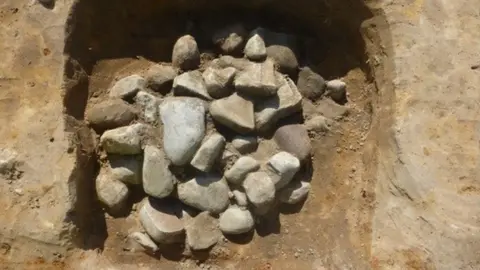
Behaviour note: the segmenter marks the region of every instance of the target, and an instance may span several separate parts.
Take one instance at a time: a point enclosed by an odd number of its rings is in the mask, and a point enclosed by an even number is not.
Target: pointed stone
[[[274,202],[275,196],[275,186],[268,174],[264,172],[261,171],[248,174],[248,175],[243,183],[244,188],[248,199],[252,204],[255,208],[255,212],[260,215],[267,213],[270,208]]]
[[[262,37],[261,38],[258,34],[254,34],[248,41],[246,45],[244,50],[245,56],[249,59],[253,61],[262,61],[266,58],[267,54],[265,43]]]
[[[235,93],[228,97],[218,100],[212,102],[210,106],[210,112],[214,120],[215,120],[235,131],[242,134],[250,132],[254,130],[255,126],[254,111],[253,102],[242,97]]]
[[[206,84],[203,79],[202,74],[198,71],[192,71],[181,74],[174,79],[173,86],[173,91],[176,96],[189,96],[198,97],[206,100],[210,100],[212,99],[208,93]]]
[[[223,152],[226,142],[224,137],[218,133],[214,133],[203,143],[196,153],[191,162],[191,165],[198,170],[206,172],[210,171],[216,160],[218,160],[219,155]]]

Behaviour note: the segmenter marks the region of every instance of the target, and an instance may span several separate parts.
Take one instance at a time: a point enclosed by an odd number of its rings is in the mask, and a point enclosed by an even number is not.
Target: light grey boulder
[[[280,190],[278,196],[280,201],[284,203],[291,204],[295,204],[300,202],[305,199],[310,191],[311,187],[311,184],[307,182],[299,181],[293,181],[284,188]]]
[[[134,74],[121,79],[117,81],[109,91],[109,97],[113,98],[117,98],[128,99],[134,97],[138,91],[144,90],[146,86],[146,80],[142,77],[136,74]]]
[[[267,171],[270,178],[274,184],[276,189],[278,190],[288,185],[295,175],[299,170],[301,165],[299,159],[289,153],[285,152],[281,152],[276,154],[270,158],[267,164]]]
[[[225,97],[231,94],[233,90],[233,81],[236,71],[236,69],[232,67],[222,68],[224,69],[219,69],[211,67],[208,67],[202,74],[208,93],[210,96],[217,99]]]
[[[346,98],[346,87],[347,87],[346,83],[340,80],[337,79],[326,82],[326,86],[327,92],[330,97],[335,101],[339,103],[345,100]]]
[[[197,151],[190,164],[195,168],[201,171],[207,172],[211,170],[214,163],[218,160],[219,156],[223,151],[225,147],[226,141],[224,137],[218,133],[213,133],[215,134],[210,135],[207,140],[203,143]]]
[[[108,155],[109,162],[111,175],[112,179],[128,184],[133,185],[137,185],[142,183],[142,178],[141,174],[142,168],[142,161],[138,155]]]
[[[275,196],[275,186],[271,179],[267,173],[262,171],[259,171],[248,174],[243,184],[244,189],[248,199],[255,208],[255,213],[259,215],[263,215],[269,211],[274,202]]]
[[[247,156],[241,156],[228,171],[226,171],[224,175],[228,182],[235,185],[241,185],[243,181],[249,173],[256,171],[260,168],[260,165],[258,161],[251,157]]]
[[[156,147],[151,145],[147,145],[144,151],[143,174],[143,188],[146,194],[156,198],[165,198],[171,194],[177,181],[175,177],[169,169],[169,163],[163,151]]]
[[[171,90],[174,78],[177,76],[177,71],[173,66],[168,65],[154,64],[147,70],[146,75],[147,87],[151,89],[156,92],[164,94],[168,93]]]
[[[177,67],[183,70],[192,70],[197,68],[200,64],[200,54],[197,43],[193,37],[189,35],[186,35],[179,38],[174,45],[172,55],[172,64]]]
[[[158,106],[160,102],[158,98],[151,94],[145,91],[139,91],[136,96],[135,98],[135,102],[141,106],[143,110],[143,114],[144,118],[147,123],[151,124],[155,123],[158,119]]]
[[[280,87],[276,95],[260,103],[256,104],[255,115],[256,129],[262,132],[264,132],[272,128],[281,119],[289,116],[302,110],[302,97],[295,85],[289,77],[278,76],[278,80],[282,82]]]
[[[250,153],[256,150],[258,146],[258,141],[256,136],[252,136],[236,135],[232,140],[232,145],[239,153],[244,154]]]
[[[324,94],[326,87],[326,83],[323,77],[310,69],[309,67],[305,67],[300,70],[298,77],[297,86],[299,91],[303,97],[308,98],[314,100],[318,98]]]
[[[193,250],[204,250],[208,249],[216,244],[220,240],[222,236],[221,232],[219,228],[219,221],[215,218],[211,216],[208,212],[202,212],[190,221],[186,227],[186,241],[189,247]]]
[[[229,201],[229,188],[225,180],[216,175],[199,175],[194,178],[186,182],[177,184],[178,198],[187,205],[203,211],[208,211],[212,213],[220,213],[228,207]]]
[[[213,119],[233,130],[239,133],[244,134],[253,131],[255,127],[254,108],[253,102],[244,98],[236,93],[235,93],[230,96],[225,98],[213,101],[210,105],[210,113]]]
[[[243,48],[244,43],[244,39],[247,34],[247,32],[241,23],[235,23],[237,24],[228,25],[222,28],[215,32],[212,38],[213,43],[217,45],[221,49],[223,53],[228,54],[237,54],[241,52]]]
[[[248,206],[248,202],[247,197],[245,193],[239,190],[233,190],[232,192],[237,205],[241,208],[244,208]]]
[[[291,125],[286,125],[281,127],[276,130],[273,137],[275,141],[281,150],[288,152],[292,154],[298,158],[302,163],[308,160],[311,156],[312,148],[311,141],[309,137],[308,132],[305,126],[300,124],[293,124]]]
[[[173,82],[173,91],[176,96],[189,96],[198,97],[206,100],[210,100],[212,99],[208,93],[206,84],[203,79],[201,71],[194,70],[196,71],[190,71],[182,74],[176,77]]]
[[[244,233],[248,232],[252,230],[254,226],[254,220],[252,215],[250,211],[233,206],[233,207],[228,208],[225,212],[220,215],[219,222],[219,226],[221,231],[225,234],[235,235]]]
[[[159,249],[156,243],[146,234],[139,232],[134,232],[130,234],[129,233],[128,239],[135,241],[137,243],[145,249],[149,251],[154,253],[158,251]]]
[[[112,98],[94,105],[88,109],[86,114],[86,118],[90,125],[96,132],[100,134],[106,130],[128,125],[136,118],[136,114],[134,109],[126,102],[119,98]]]
[[[202,141],[205,135],[205,107],[201,100],[194,98],[171,98],[165,99],[160,108],[160,113],[164,131],[163,138],[164,151],[173,164],[181,166],[189,163]]]
[[[146,127],[144,124],[139,123],[128,126],[114,129],[104,132],[100,139],[100,142],[103,148],[106,152],[111,154],[132,155],[138,154],[142,152],[141,141],[142,136],[145,131]]]
[[[235,77],[234,84],[235,88],[237,92],[250,96],[257,97],[261,97],[274,96],[278,89],[277,78],[275,73],[274,62],[268,59],[262,63],[253,63]]]
[[[109,211],[113,213],[116,213],[122,210],[125,206],[129,195],[129,191],[127,186],[123,182],[113,180],[110,173],[107,170],[103,169],[96,178],[96,184],[95,186],[98,199],[105,205],[106,205]]]
[[[246,57],[251,60],[254,61],[264,61],[267,55],[266,46],[264,41],[262,37],[257,34],[255,34],[248,40],[245,46],[244,52]]]

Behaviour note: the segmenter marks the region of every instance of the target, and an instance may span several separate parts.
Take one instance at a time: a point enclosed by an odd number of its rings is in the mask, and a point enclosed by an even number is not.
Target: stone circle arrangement
[[[346,98],[346,84],[339,80],[326,81],[308,67],[300,68],[291,42],[295,36],[258,27],[249,33],[239,24],[220,29],[211,39],[223,54],[212,61],[204,62],[195,39],[189,35],[181,36],[174,45],[171,64],[154,64],[143,75],[133,74],[112,83],[107,99],[90,106],[86,116],[87,121],[100,137],[100,151],[99,160],[102,165],[96,181],[97,196],[110,214],[124,210],[133,186],[141,186],[147,196],[137,214],[144,231],[132,233],[129,237],[144,247],[155,252],[160,244],[184,243],[192,250],[205,250],[213,247],[224,235],[235,235],[251,232],[255,226],[256,218],[264,215],[279,203],[296,204],[305,200],[310,190],[309,180],[296,176],[311,157],[311,143],[307,129],[328,130],[328,119],[318,115],[307,123],[287,124],[279,127],[279,121],[295,114],[301,114],[303,98],[314,100],[324,96],[339,101]],[[279,149],[266,160],[258,160],[253,157],[259,143],[269,131]],[[296,85],[291,77],[298,77]],[[244,57],[232,57],[241,53]]]

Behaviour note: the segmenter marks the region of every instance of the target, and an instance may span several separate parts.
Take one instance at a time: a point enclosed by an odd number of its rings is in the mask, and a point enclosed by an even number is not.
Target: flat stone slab
[[[235,88],[238,92],[249,96],[258,97],[265,97],[275,95],[278,89],[277,80],[273,61],[267,59],[264,63],[253,63],[247,67],[244,71],[240,72],[235,78],[234,83]]]
[[[104,132],[100,139],[100,142],[104,150],[108,153],[114,154],[131,155],[140,154],[142,151],[141,141],[144,131],[145,133],[146,125],[139,123],[128,126],[114,129]]]
[[[267,56],[266,46],[264,41],[262,37],[257,34],[255,34],[248,40],[245,46],[244,52],[246,57],[251,60],[254,61],[263,61]]]
[[[219,228],[219,221],[215,218],[211,216],[208,212],[202,212],[192,219],[186,227],[186,231],[187,243],[189,247],[193,250],[203,250],[208,249],[216,244],[220,240],[222,236],[221,232]]]
[[[302,162],[306,161],[311,156],[312,148],[311,141],[307,130],[305,126],[300,124],[294,124],[292,125],[286,125],[278,128],[274,135],[274,139],[277,144],[281,150],[291,153],[295,156]]]
[[[270,178],[274,184],[276,189],[278,190],[282,188],[288,184],[293,178],[300,168],[300,162],[298,158],[289,153],[285,152],[281,152],[276,154],[268,161],[267,166],[267,171]]]
[[[213,119],[233,130],[239,133],[244,134],[253,131],[255,127],[254,108],[253,102],[235,93],[228,97],[213,101],[210,106],[210,113]]]
[[[275,196],[275,186],[270,177],[266,172],[260,171],[248,174],[243,184],[244,189],[248,199],[252,204],[255,208],[255,213],[261,215],[267,213],[270,208],[274,202]]]
[[[195,70],[195,71],[186,72],[176,77],[173,82],[173,91],[176,96],[191,96],[201,98],[206,100],[210,100],[212,99],[209,94],[207,90],[207,85],[206,85],[201,72]]]
[[[138,91],[144,90],[146,86],[146,80],[142,77],[136,74],[126,77],[121,79],[117,81],[109,91],[109,96],[112,98],[117,98],[128,99],[134,97]]]
[[[165,198],[171,194],[177,181],[176,177],[173,175],[169,169],[169,165],[170,163],[167,159],[163,151],[156,147],[151,145],[147,145],[144,151],[143,174],[142,180],[145,193],[156,198]]]
[[[168,200],[157,200],[148,198],[143,205],[139,213],[140,222],[149,236],[156,242],[164,244],[179,243],[183,242],[185,237],[185,232],[184,223],[178,218],[179,210],[178,205]]]
[[[212,213],[220,213],[228,207],[229,201],[229,188],[226,181],[219,176],[215,175],[198,175],[198,176],[186,182],[177,184],[178,198],[187,205],[203,211],[208,211]]]
[[[211,170],[214,164],[218,159],[221,153],[222,154],[225,147],[226,141],[224,137],[218,133],[214,133],[202,144],[191,161],[191,165],[195,168],[201,171],[207,172]]]
[[[136,114],[134,109],[130,105],[124,101],[118,98],[114,98],[96,104],[87,110],[86,118],[92,128],[99,133],[100,133],[106,130],[128,125],[136,118]]]
[[[241,209],[237,207],[231,207],[220,215],[219,222],[220,229],[223,233],[228,234],[237,235],[235,234],[240,234],[248,232],[252,230],[254,226],[254,220],[252,215],[249,211],[245,209]]]

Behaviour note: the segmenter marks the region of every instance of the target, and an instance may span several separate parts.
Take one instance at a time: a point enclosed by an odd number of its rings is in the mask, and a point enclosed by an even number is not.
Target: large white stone
[[[201,171],[207,172],[211,170],[216,160],[217,161],[219,156],[223,151],[225,147],[226,141],[224,137],[218,133],[214,133],[203,143],[196,153],[191,162],[191,165],[195,168]]]
[[[262,37],[257,34],[254,34],[247,42],[244,51],[246,57],[251,60],[256,61],[261,61],[265,59],[267,55],[266,46],[264,41]]]
[[[267,213],[270,208],[274,202],[275,196],[275,186],[268,174],[264,172],[261,171],[248,174],[243,184],[246,194],[248,199],[255,208],[255,213],[261,215]]]
[[[207,212],[202,212],[190,221],[186,227],[186,231],[187,243],[189,247],[193,250],[204,250],[209,248],[216,244],[221,238],[221,232],[219,228],[219,223],[217,219],[213,217]]]
[[[156,147],[151,145],[147,145],[144,151],[143,174],[143,186],[145,193],[151,196],[158,198],[163,198],[169,196],[173,190],[176,180],[175,176],[171,173],[168,167],[169,163],[163,151]]]
[[[298,158],[291,154],[286,152],[280,152],[271,157],[267,164],[267,171],[277,190],[282,188],[288,184],[293,178],[300,168],[300,162]]]

